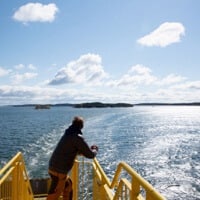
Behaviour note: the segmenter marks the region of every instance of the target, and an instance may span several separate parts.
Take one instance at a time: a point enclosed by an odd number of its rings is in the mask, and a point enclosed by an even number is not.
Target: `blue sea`
[[[34,107],[16,107],[6,106],[0,108],[0,168],[13,156],[19,151],[23,153],[29,175],[35,178],[47,177],[48,161],[55,146],[67,127],[71,124],[73,117],[79,115],[85,119],[85,125],[83,131],[86,140],[90,144],[95,144],[99,146],[99,151],[97,158],[105,171],[111,179],[117,166],[120,161],[125,161],[147,180],[161,193],[169,200],[200,200],[200,107],[196,106],[135,106],[131,108],[89,108],[55,107],[45,110],[35,110]]]

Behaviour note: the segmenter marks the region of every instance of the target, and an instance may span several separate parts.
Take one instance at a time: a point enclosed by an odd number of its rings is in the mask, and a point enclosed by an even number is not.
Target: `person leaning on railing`
[[[72,181],[67,175],[73,166],[74,161],[76,156],[79,154],[81,154],[86,157],[91,159],[95,157],[98,151],[98,147],[96,145],[92,145],[91,148],[84,139],[82,135],[82,131],[80,130],[84,127],[84,122],[83,118],[79,117],[74,117],[74,118],[71,125],[66,129],[64,134],[61,138],[56,147],[50,159],[49,164],[49,171],[48,171],[51,178],[51,182],[49,191],[48,192],[47,200],[58,200],[60,195],[63,194],[63,200],[71,200],[72,198]]]

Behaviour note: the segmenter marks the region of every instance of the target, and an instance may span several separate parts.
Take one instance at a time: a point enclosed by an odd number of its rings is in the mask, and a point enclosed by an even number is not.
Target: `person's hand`
[[[92,144],[91,149],[94,150],[98,151],[98,146],[94,145],[93,146]]]

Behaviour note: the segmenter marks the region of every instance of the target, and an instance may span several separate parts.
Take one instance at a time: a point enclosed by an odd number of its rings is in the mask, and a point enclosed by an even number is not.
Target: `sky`
[[[42,0],[33,1],[21,0],[0,0],[0,105],[39,104],[96,102],[115,103],[145,103],[160,102],[164,103],[195,102],[200,102],[200,47],[199,43],[200,29],[200,0],[194,0],[102,0]]]

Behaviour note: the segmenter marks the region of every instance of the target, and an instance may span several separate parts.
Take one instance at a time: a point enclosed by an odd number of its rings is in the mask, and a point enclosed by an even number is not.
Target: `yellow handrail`
[[[97,176],[97,180],[99,181],[100,179],[102,185],[107,185],[106,188],[113,189],[117,192],[112,191],[113,195],[113,199],[120,199],[121,199],[123,195],[123,199],[128,199],[132,200],[137,199],[142,199],[151,200],[149,199],[156,200],[163,200],[165,199],[160,193],[155,190],[151,184],[150,184],[128,165],[127,163],[123,162],[119,163],[119,164],[116,171],[114,176],[112,182],[109,180],[101,167],[96,158],[94,160],[94,170]],[[119,179],[119,177],[122,171],[125,171],[130,176],[131,180],[131,182],[126,179],[122,178],[123,179]],[[141,194],[142,191],[146,193],[145,197]],[[121,190],[128,191],[126,193]],[[119,191],[121,191],[120,195],[119,195]],[[99,172],[99,173],[96,172],[100,171]],[[100,184],[96,184],[99,185],[100,185]]]
[[[29,180],[26,170],[23,158],[21,153],[19,152],[0,170],[0,199],[5,200],[9,199],[10,200],[32,200],[34,199],[31,186]]]
[[[94,200],[152,200],[163,200],[165,199],[159,192],[155,190],[155,188],[143,178],[127,164],[124,162],[119,163],[117,169],[111,182],[107,176],[96,158],[91,162],[82,158],[82,160],[76,160],[72,169],[71,176],[73,183],[74,196],[73,200],[77,200],[80,195],[82,188],[77,183],[84,181],[83,185],[85,189],[92,186],[92,188],[88,188],[87,191],[92,190],[92,195]],[[90,166],[90,168],[88,167],[88,173],[85,168],[84,173],[80,170],[84,164],[84,166]],[[124,177],[120,178],[125,171],[130,180],[128,180]],[[92,171],[93,183],[87,177],[83,178],[85,176],[91,177],[91,173]],[[91,199],[90,197],[83,196],[84,198]]]
[[[124,162],[120,162],[122,163],[119,163],[118,167],[112,182],[111,187],[112,189],[115,186],[118,180],[118,178],[122,170],[125,170],[131,176],[132,180],[132,191],[136,190],[135,189],[134,186],[139,188],[140,187],[144,188],[146,192],[146,196],[149,197],[149,196],[153,199],[165,199],[153,188],[154,187],[150,184],[135,171],[126,163]],[[137,185],[138,183],[138,187]]]

